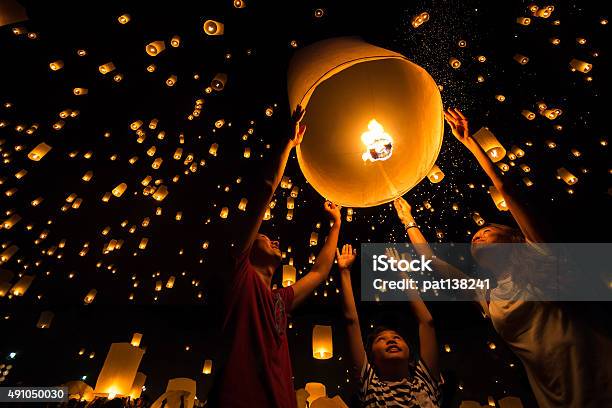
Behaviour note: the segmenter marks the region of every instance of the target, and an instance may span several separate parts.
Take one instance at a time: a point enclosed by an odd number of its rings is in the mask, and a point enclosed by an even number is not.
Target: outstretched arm
[[[419,294],[418,290],[412,290],[408,289],[406,293],[410,300],[410,307],[417,320],[419,328],[419,353],[421,358],[429,370],[434,379],[440,379],[438,345],[433,318]],[[407,254],[400,255],[396,249],[391,248],[387,248],[386,251],[387,256],[396,260],[405,259]],[[408,273],[404,272],[400,272],[401,278],[410,279]]]
[[[353,250],[351,245],[344,245],[342,249],[342,253],[336,249],[336,253],[340,275],[342,295],[342,306],[350,354],[352,371],[355,376],[359,376],[361,370],[366,360],[366,354],[361,333],[360,325],[354,298],[350,273],[350,268],[354,261],[356,256],[356,250]]]
[[[324,206],[325,210],[329,215],[333,223],[328,236],[316,259],[315,263],[309,273],[299,280],[293,285],[294,297],[292,308],[293,309],[312,293],[329,275],[334,259],[339,233],[341,222],[340,207],[326,200]]]
[[[443,260],[435,256],[426,239],[421,232],[412,215],[410,206],[404,198],[400,197],[394,201],[394,206],[400,220],[404,226],[411,242],[416,252],[420,255],[432,260],[433,269],[444,278],[456,278],[460,279],[469,277],[457,268]]]
[[[235,254],[241,254],[248,250],[251,246],[258,232],[271,199],[282,178],[290,153],[293,148],[301,143],[306,129],[300,122],[304,115],[302,108],[298,106],[292,116],[291,121],[291,131],[294,133],[284,142],[278,155],[275,159],[271,167],[266,174],[264,180],[259,187],[254,189],[254,194],[250,199],[247,206],[246,213],[241,225],[235,230],[238,235],[235,244]]]
[[[526,238],[533,242],[549,242],[553,239],[552,234],[539,219],[522,201],[518,196],[516,189],[511,183],[505,183],[490,159],[475,140],[473,139],[469,130],[468,121],[464,114],[459,110],[449,108],[445,114],[445,119],[450,126],[453,134],[474,156],[493,184],[502,195],[513,217]]]

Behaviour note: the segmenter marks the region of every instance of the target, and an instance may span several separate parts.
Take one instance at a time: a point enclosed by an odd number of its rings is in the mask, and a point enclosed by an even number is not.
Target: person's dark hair
[[[400,328],[387,325],[381,325],[374,328],[373,331],[368,334],[366,341],[366,345],[365,350],[368,361],[375,371],[377,371],[373,358],[372,353],[372,348],[375,340],[382,332],[387,331],[393,331],[400,335],[409,347],[410,353],[409,359],[409,363],[411,367],[415,365],[416,361],[416,350],[413,343],[405,333]]]
[[[483,228],[488,226],[497,228],[503,230],[508,236],[510,240],[510,243],[525,243],[526,239],[523,233],[517,228],[510,226],[502,224],[492,223],[487,223]]]

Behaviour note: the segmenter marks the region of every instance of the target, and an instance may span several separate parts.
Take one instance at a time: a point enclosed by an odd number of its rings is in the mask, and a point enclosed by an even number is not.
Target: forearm
[[[481,167],[485,172],[493,184],[502,194],[505,189],[504,182],[493,163],[479,145],[472,138],[466,145],[466,146],[475,158]]]
[[[433,270],[442,277],[446,279],[449,278],[456,278],[460,279],[468,277],[463,272],[436,256],[418,226],[407,228],[407,233],[416,253],[429,259],[432,259]],[[414,221],[411,215],[407,222]]]
[[[438,343],[433,319],[425,304],[419,297],[411,302],[411,308],[418,322],[419,332],[420,354],[421,359],[424,361],[434,379],[438,379],[440,375],[439,368]]]
[[[414,294],[411,297],[410,306],[412,311],[416,318],[419,325],[428,325],[433,326],[433,318],[425,304],[418,294]]]
[[[522,231],[526,238],[535,242],[544,242],[547,238],[551,238],[550,234],[546,232],[546,228],[538,219],[523,203],[519,197],[515,187],[511,184],[505,183],[495,167],[489,158],[479,146],[468,145],[468,147],[493,184],[503,197],[510,212]]]
[[[340,230],[340,222],[336,222],[331,228],[326,240],[317,257],[312,269],[313,272],[318,272],[324,275],[324,279],[328,276],[335,258],[335,254]]]
[[[350,274],[350,270],[346,269],[340,271],[340,276],[342,296],[342,301],[343,315],[347,324],[354,324],[359,325],[358,316],[353,292],[351,279]]]
[[[402,221],[403,224],[410,241],[413,244],[414,248],[418,255],[422,255],[429,258],[433,257],[433,252],[430,247],[426,239],[420,230],[418,226],[416,226],[416,222],[411,214],[408,214]],[[410,227],[410,224],[415,225]]]
[[[265,176],[265,181],[270,187],[273,194],[280,183],[283,176],[288,159],[291,152],[292,148],[290,141],[286,141],[283,145],[271,168],[270,168]]]
[[[352,362],[351,367],[354,375],[358,376],[366,360],[366,355],[361,334],[360,324],[355,302],[350,275],[350,270],[346,269],[340,271],[340,275],[342,295],[342,304],[343,312],[347,334],[347,339]]]

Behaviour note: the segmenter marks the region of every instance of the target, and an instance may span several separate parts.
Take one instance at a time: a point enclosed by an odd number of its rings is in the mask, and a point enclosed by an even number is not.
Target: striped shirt
[[[360,380],[360,400],[362,408],[388,407],[415,407],[436,408],[440,406],[441,400],[441,394],[440,385],[444,382],[441,380],[434,380],[426,366],[420,359],[413,371],[413,375],[409,378],[405,378],[398,382],[389,382],[380,380],[371,365],[366,361],[362,370]]]

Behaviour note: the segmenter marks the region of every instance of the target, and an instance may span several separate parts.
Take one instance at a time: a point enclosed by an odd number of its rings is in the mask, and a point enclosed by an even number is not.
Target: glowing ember
[[[366,145],[367,151],[363,153],[362,157],[364,161],[373,161],[386,160],[391,157],[393,148],[393,139],[389,134],[385,132],[383,126],[373,118],[368,124],[368,131],[362,133],[361,138],[362,142]]]

